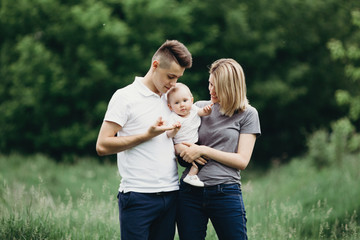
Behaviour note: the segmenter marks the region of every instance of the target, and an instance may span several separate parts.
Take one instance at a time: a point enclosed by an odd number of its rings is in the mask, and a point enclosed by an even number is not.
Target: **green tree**
[[[330,61],[330,55],[326,47],[327,41],[335,36],[340,39],[346,38],[352,31],[349,26],[350,20],[349,13],[355,2],[343,2],[328,0],[326,1],[267,1],[247,10],[251,14],[250,29],[256,29],[253,34],[253,44],[257,54],[249,70],[248,80],[255,82],[249,85],[249,91],[250,97],[258,107],[261,117],[263,136],[259,143],[263,145],[261,151],[265,153],[259,158],[275,157],[285,162],[291,156],[302,153],[307,134],[320,127],[329,127],[330,122],[340,116],[340,112],[333,97],[334,91],[342,85],[341,79],[343,66]],[[261,13],[255,10],[261,8]]]
[[[354,122],[358,121],[360,118],[360,90],[359,86],[360,82],[360,18],[360,10],[354,10],[352,13],[353,25],[356,27],[357,31],[352,34],[350,38],[343,42],[339,40],[333,39],[327,44],[331,52],[333,59],[345,64],[345,74],[346,78],[344,82],[345,84],[342,89],[336,90],[336,99],[338,103],[343,107],[348,107],[348,112],[347,116]]]
[[[24,0],[17,1],[5,0],[0,2],[0,28],[2,35],[0,41],[1,58],[0,71],[1,76],[0,91],[0,140],[0,152],[21,151],[30,153],[37,152],[44,152],[60,159],[65,155],[80,154],[95,154],[95,141],[108,101],[115,90],[132,82],[135,75],[140,75],[147,70],[150,60],[150,53],[154,53],[155,48],[164,41],[165,33],[173,29],[173,35],[180,34],[186,26],[178,19],[185,18],[186,8],[179,8],[176,1],[165,3],[161,1],[137,1],[106,1],[84,0],[80,1]],[[178,15],[174,14],[168,9],[178,8]],[[162,28],[156,25],[164,19]],[[158,18],[153,17],[158,12]],[[153,23],[149,28],[147,23]]]
[[[302,153],[305,149],[306,136],[311,132],[320,127],[329,127],[331,121],[337,118],[342,114],[333,97],[334,92],[344,83],[337,81],[343,77],[343,65],[332,62],[326,45],[330,38],[347,39],[352,33],[350,12],[353,8],[360,5],[357,1],[340,2],[335,0],[317,1],[305,1],[301,0],[289,1],[278,0],[274,1],[240,1],[226,0],[221,2],[215,1],[185,1],[190,5],[197,2],[191,9],[191,16],[200,16],[194,22],[192,31],[187,34],[187,39],[191,39],[195,62],[192,70],[190,87],[197,90],[198,98],[208,98],[208,92],[206,86],[208,77],[207,68],[216,58],[229,57],[236,59],[243,66],[247,80],[249,100],[259,110],[263,135],[257,142],[253,157],[266,165],[272,157],[285,161],[294,155]]]
[[[64,153],[93,154],[94,142],[96,138],[100,117],[106,109],[106,100],[116,87],[117,76],[125,76],[129,74],[126,68],[118,68],[123,56],[132,55],[126,46],[127,42],[128,30],[126,24],[113,17],[111,8],[102,3],[94,1],[81,1],[74,5],[61,4],[60,1],[44,0],[29,1],[23,0],[17,2],[4,0],[1,4],[1,29],[4,34],[1,43],[1,65],[2,87],[0,108],[3,115],[0,121],[1,152],[19,150],[26,152],[34,152],[41,151],[60,158]],[[119,49],[119,45],[122,52],[114,55],[114,49]]]
[[[347,110],[345,117],[334,123],[334,128],[339,125],[342,130],[346,128],[341,126],[341,122],[347,122],[347,124],[352,130],[347,135],[347,139],[343,139],[342,144],[348,145],[344,147],[346,151],[356,151],[360,150],[360,134],[354,132],[359,131],[360,121],[360,87],[359,89],[360,80],[360,10],[358,9],[351,12],[353,25],[356,29],[350,38],[343,42],[339,40],[334,39],[329,42],[328,46],[332,54],[332,58],[338,62],[340,61],[345,64],[345,78],[344,82],[346,85],[342,88],[337,90],[335,96],[338,104]]]
[[[358,0],[343,1],[333,0],[315,1],[305,0],[247,0],[241,1],[229,0],[217,1],[183,0],[155,1],[133,0],[82,0],[76,1],[54,0],[1,0],[0,5],[0,151],[44,152],[60,158],[67,154],[86,154],[95,155],[96,136],[106,110],[107,103],[115,90],[132,82],[135,75],[143,75],[148,69],[152,54],[165,39],[177,39],[185,43],[193,54],[194,66],[180,79],[191,87],[196,100],[209,98],[208,89],[208,68],[213,61],[223,57],[236,59],[244,68],[247,80],[249,98],[260,114],[263,135],[256,145],[254,156],[258,165],[268,163],[270,158],[285,159],[306,150],[306,135],[319,127],[328,128],[333,120],[338,119],[343,111],[332,97],[337,89],[352,92],[353,85],[344,82],[344,61],[337,62],[331,61],[330,54],[326,46],[330,39],[337,39],[342,42],[352,38],[356,30],[351,23],[350,12],[360,5]]]
[[[335,62],[344,64],[344,79],[341,81],[344,85],[335,92],[335,99],[340,106],[345,109],[343,117],[335,121],[331,125],[331,129],[330,133],[324,129],[319,130],[313,133],[308,139],[308,155],[313,161],[316,166],[320,168],[334,164],[339,164],[343,163],[344,156],[350,153],[359,152],[360,148],[360,134],[358,133],[360,120],[360,91],[359,87],[360,79],[360,10],[354,10],[351,12],[353,25],[356,29],[350,37],[344,41],[333,39],[328,42],[328,47],[330,50],[332,58]]]

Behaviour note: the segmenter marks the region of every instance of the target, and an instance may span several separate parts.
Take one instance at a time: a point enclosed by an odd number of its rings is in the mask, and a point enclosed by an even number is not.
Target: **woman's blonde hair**
[[[237,111],[245,111],[249,104],[248,100],[246,96],[246,87],[245,76],[242,68],[239,63],[232,59],[219,59],[212,64],[209,72],[213,77],[214,85],[219,102],[220,106],[220,112],[227,116],[231,116]]]

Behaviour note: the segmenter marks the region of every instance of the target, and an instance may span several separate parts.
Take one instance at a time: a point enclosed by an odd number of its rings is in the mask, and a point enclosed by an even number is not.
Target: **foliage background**
[[[105,0],[101,1],[91,0],[1,0],[0,8],[0,153],[16,152],[29,153],[41,152],[59,160],[72,161],[75,156],[95,155],[95,140],[109,100],[115,90],[131,83],[136,75],[144,75],[149,68],[152,54],[167,39],[177,39],[185,44],[193,54],[194,65],[181,80],[190,86],[196,99],[208,99],[207,83],[209,66],[215,60],[223,57],[236,59],[244,68],[247,80],[250,103],[257,108],[261,117],[262,136],[257,143],[253,158],[257,166],[268,166],[272,162],[287,162],[291,156],[302,154],[306,148],[306,137],[319,128],[329,129],[333,121],[348,113],[349,104],[337,105],[334,95],[337,89],[352,92],[357,85],[350,82],[346,72],[347,61],[332,56],[329,47],[340,49],[336,43],[352,42],[358,30],[352,22],[352,12],[360,7],[360,2],[356,0],[339,1],[335,0],[314,1],[306,0],[242,0],[205,1],[193,0]],[[359,118],[351,118],[351,123],[359,130]]]
[[[217,58],[230,57],[240,62],[245,71],[251,104],[257,108],[261,119],[262,135],[257,142],[251,165],[242,175],[244,198],[247,208],[249,237],[253,239],[359,239],[360,221],[359,189],[360,125],[360,2],[356,0],[271,0],[216,1],[182,0],[77,0],[0,0],[0,237],[6,239],[119,239],[116,187],[120,179],[112,159],[98,158],[102,163],[96,162],[95,142],[110,96],[118,89],[132,82],[135,76],[145,74],[150,64],[152,53],[167,39],[177,39],[185,43],[193,54],[194,64],[181,80],[191,87],[196,100],[208,98],[208,67]],[[216,239],[216,233],[209,222],[207,239]]]

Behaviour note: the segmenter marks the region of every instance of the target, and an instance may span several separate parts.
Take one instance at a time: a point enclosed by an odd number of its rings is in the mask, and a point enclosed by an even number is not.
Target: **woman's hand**
[[[202,165],[205,165],[207,161],[202,157],[202,146],[186,142],[181,143],[187,147],[185,148],[181,151],[180,156],[185,161],[189,163],[191,163],[194,161]]]

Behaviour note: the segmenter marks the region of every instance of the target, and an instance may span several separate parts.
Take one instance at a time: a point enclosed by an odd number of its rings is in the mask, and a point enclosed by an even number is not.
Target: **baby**
[[[208,105],[202,108],[197,107],[193,103],[193,98],[192,94],[190,90],[186,85],[178,82],[175,86],[168,91],[167,96],[168,105],[171,111],[172,111],[170,119],[175,123],[180,123],[181,127],[167,132],[167,136],[173,139],[175,146],[175,150],[177,154],[180,153],[182,148],[187,146],[185,146],[180,143],[185,142],[196,143],[198,140],[198,129],[200,125],[201,121],[201,116],[208,116],[211,112],[211,108],[213,104]],[[204,183],[199,179],[197,175],[199,171],[197,165],[193,162],[188,175],[184,178],[184,182],[199,187],[203,187]]]

